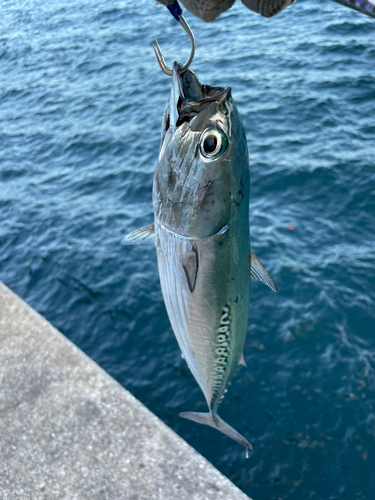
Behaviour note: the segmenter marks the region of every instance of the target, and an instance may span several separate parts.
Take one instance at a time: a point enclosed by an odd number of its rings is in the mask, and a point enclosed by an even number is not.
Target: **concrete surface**
[[[37,313],[0,282],[0,500],[74,499],[181,500],[247,500],[247,496],[238,489],[192,448]]]

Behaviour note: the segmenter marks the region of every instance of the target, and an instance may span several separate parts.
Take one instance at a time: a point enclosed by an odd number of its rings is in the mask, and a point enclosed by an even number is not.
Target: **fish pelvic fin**
[[[142,243],[155,244],[155,228],[153,223],[149,225],[144,227],[136,230],[132,232],[127,235],[121,240],[121,244],[125,245]]]
[[[250,267],[250,277],[257,280],[262,282],[268,286],[269,288],[275,292],[277,292],[277,289],[268,273],[254,252],[251,250],[249,255]]]
[[[192,245],[191,249],[186,254],[182,261],[182,266],[186,276],[190,292],[193,293],[194,291],[197,279],[198,273],[199,262],[198,257],[198,252],[196,246]]]
[[[204,424],[212,427],[218,430],[230,438],[242,445],[248,450],[252,450],[252,446],[244,437],[217,415],[214,415],[211,413],[185,412],[180,414],[180,417],[188,419],[198,423]]]

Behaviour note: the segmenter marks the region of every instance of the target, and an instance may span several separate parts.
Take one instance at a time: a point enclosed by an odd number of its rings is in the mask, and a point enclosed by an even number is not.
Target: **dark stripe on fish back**
[[[218,329],[217,342],[215,352],[215,356],[213,372],[213,396],[212,401],[215,400],[223,381],[226,372],[229,354],[229,348],[231,337],[231,324],[230,307],[228,303],[223,309],[219,328]]]

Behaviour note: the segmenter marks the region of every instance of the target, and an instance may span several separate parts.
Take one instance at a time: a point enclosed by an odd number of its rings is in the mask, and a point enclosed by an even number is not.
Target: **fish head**
[[[233,221],[239,210],[244,210],[248,215],[249,197],[249,172],[246,136],[238,111],[233,101],[230,88],[214,87],[201,84],[193,72],[189,70],[182,72],[180,64],[174,62],[171,93],[164,113],[161,145],[158,164],[155,174],[153,192],[153,204],[155,216],[158,223],[183,236],[198,239],[205,239],[215,234]]]

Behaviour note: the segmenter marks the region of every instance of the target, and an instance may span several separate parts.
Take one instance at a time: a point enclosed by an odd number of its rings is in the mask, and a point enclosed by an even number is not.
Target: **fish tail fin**
[[[228,437],[236,441],[247,448],[249,450],[253,449],[251,445],[244,437],[217,415],[213,415],[212,413],[184,412],[180,414],[180,417],[188,419],[198,423],[204,424],[212,427],[220,431]]]

